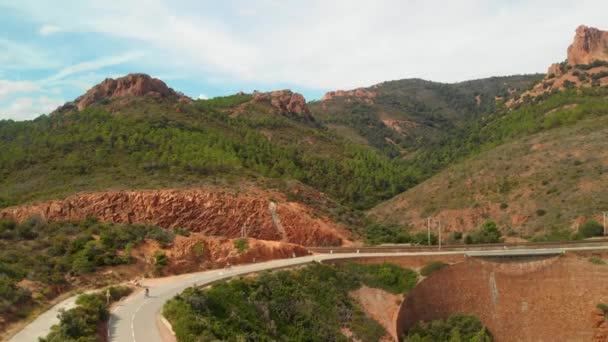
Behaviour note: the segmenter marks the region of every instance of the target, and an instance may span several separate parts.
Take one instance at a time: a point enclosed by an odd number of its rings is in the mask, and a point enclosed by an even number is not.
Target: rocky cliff
[[[546,77],[531,89],[521,94],[521,96],[510,100],[506,103],[509,106],[521,103],[529,99],[553,92],[569,88],[584,87],[598,87],[608,85],[608,32],[582,25],[576,29],[576,31],[573,43],[568,47],[567,54],[567,59],[565,62],[552,64],[548,69]]]
[[[568,56],[567,60],[569,65],[585,64],[589,64],[597,60],[604,61],[608,61],[608,32],[600,30],[596,28],[581,25],[576,30],[574,41],[568,48]]]
[[[73,220],[81,220],[89,216],[94,216],[104,221],[119,223],[148,223],[169,229],[180,227],[193,232],[201,232],[212,236],[239,237],[243,234],[258,239],[283,241],[308,246],[327,246],[340,245],[347,240],[349,234],[346,230],[327,219],[314,217],[311,209],[299,203],[283,201],[274,202],[268,193],[256,192],[230,193],[226,191],[195,189],[191,190],[123,191],[117,191],[74,195],[65,199],[29,205],[6,208],[0,211],[0,218],[11,218],[19,222],[33,216],[52,221]]]
[[[160,101],[169,103],[184,102],[189,102],[192,100],[170,88],[161,80],[157,79],[145,74],[131,74],[115,79],[109,78],[88,90],[85,94],[66,104],[58,109],[59,113],[75,109],[82,110],[92,105],[107,102],[112,100],[146,96]]]

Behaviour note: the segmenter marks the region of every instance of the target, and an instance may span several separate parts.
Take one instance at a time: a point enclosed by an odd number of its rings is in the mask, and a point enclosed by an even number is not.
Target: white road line
[[[135,317],[140,310],[143,306],[145,304],[146,304],[147,299],[145,299],[143,303],[136,309],[131,318],[131,329],[133,342],[136,342],[134,326],[134,321]]]

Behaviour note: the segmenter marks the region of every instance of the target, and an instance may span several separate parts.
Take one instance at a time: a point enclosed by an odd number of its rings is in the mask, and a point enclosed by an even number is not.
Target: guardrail
[[[587,246],[592,247],[604,245],[608,245],[608,239],[597,239],[593,240],[568,241],[556,242],[540,242],[518,243],[479,244],[473,245],[442,245],[440,249],[438,245],[426,246],[428,245],[390,245],[368,246],[329,247],[306,247],[310,252],[317,253],[386,253],[395,252],[393,253],[407,252],[458,251],[476,251],[503,249],[523,249],[546,248],[579,247],[583,247]]]

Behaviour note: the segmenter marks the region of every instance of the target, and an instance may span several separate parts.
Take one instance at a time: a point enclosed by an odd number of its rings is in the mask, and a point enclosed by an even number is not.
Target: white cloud
[[[27,81],[18,81],[4,80],[0,80],[0,99],[12,94],[32,92],[36,92],[40,90],[39,86],[33,82]]]
[[[48,36],[57,33],[61,31],[61,28],[57,26],[53,25],[45,24],[47,25],[43,25],[39,30],[39,34],[43,36]]]
[[[18,120],[27,120],[32,119],[42,114],[48,114],[64,103],[64,100],[56,98],[51,98],[44,96],[38,97],[23,97],[15,99],[8,107],[0,108],[0,116],[4,118]]]
[[[106,57],[101,58],[90,61],[80,63],[64,68],[46,80],[47,81],[54,81],[63,79],[74,74],[90,71],[93,71],[107,67],[126,63],[142,57],[144,53],[132,51],[122,55]]]
[[[200,94],[198,97],[199,100],[206,100],[210,98],[208,96],[204,94]]]
[[[102,34],[131,43],[135,46],[153,49],[158,52],[145,59],[146,63],[163,67],[165,71],[188,70],[191,77],[261,84],[287,84],[316,89],[350,88],[398,78],[419,77],[440,81],[457,81],[487,76],[545,71],[550,63],[563,60],[576,26],[583,23],[606,28],[605,14],[608,10],[608,3],[604,0],[539,0],[508,2],[499,0],[463,0],[457,1],[423,0],[380,0],[371,2],[339,0],[329,1],[317,0],[289,2],[267,0],[222,2],[222,7],[214,3],[189,1],[178,5],[166,0],[124,0],[120,2],[70,2],[70,11],[65,11],[60,1],[44,6],[33,0],[6,2],[41,23],[62,22],[62,30]],[[72,73],[68,72],[58,75],[65,78]]]

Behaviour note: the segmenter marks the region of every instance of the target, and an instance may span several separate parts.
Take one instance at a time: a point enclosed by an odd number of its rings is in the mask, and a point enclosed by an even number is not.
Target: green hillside
[[[332,128],[338,134],[344,136],[355,142],[370,145],[392,157],[407,155],[431,142],[437,142],[472,120],[476,120],[496,109],[496,97],[509,98],[532,86],[532,84],[541,79],[541,74],[489,78],[450,84],[446,84],[417,79],[408,79],[385,82],[365,89],[376,94],[372,101],[366,101],[353,96],[339,97],[312,103],[310,107],[316,119]]]
[[[409,224],[421,229],[427,216],[441,219],[446,229],[452,231],[468,231],[487,220],[495,220],[504,232],[511,235],[552,239],[570,238],[570,232],[587,219],[600,217],[602,211],[608,209],[608,196],[604,190],[608,185],[607,142],[605,138],[608,133],[608,88],[590,88],[560,92],[522,105],[514,109],[501,109],[467,132],[461,131],[462,136],[449,139],[425,153],[424,159],[436,165],[454,163],[430,179],[371,210],[371,214],[386,222]]]
[[[237,95],[192,103],[167,104],[145,97],[132,99],[125,105],[120,102],[104,102],[81,111],[58,113],[23,122],[0,121],[0,203],[4,206],[35,200],[55,198],[78,191],[117,188],[148,188],[194,186],[217,182],[261,181],[266,179],[295,180],[303,182],[352,207],[365,208],[404,190],[413,183],[402,162],[391,160],[370,148],[353,144],[332,134],[318,123],[273,113],[272,107],[257,103],[242,107],[251,98],[247,95]],[[229,109],[241,108],[244,112],[237,116],[231,115]]]

